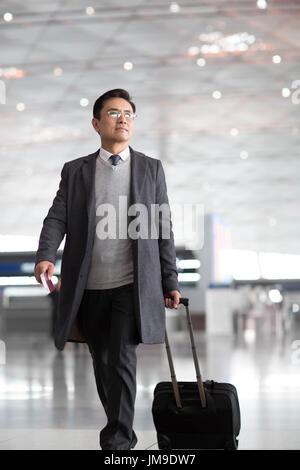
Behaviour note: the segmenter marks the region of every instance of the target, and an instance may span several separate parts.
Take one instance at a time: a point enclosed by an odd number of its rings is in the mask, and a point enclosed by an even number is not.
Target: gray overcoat
[[[36,264],[41,261],[55,262],[58,247],[66,233],[66,240],[62,258],[61,275],[61,285],[58,314],[55,331],[55,346],[62,351],[67,341],[85,342],[85,338],[79,328],[76,318],[86,285],[90,267],[95,229],[95,173],[97,152],[65,163],[62,170],[60,184],[52,205],[44,219],[36,257]],[[169,216],[171,231],[169,239],[160,236],[156,238],[140,238],[132,240],[134,272],[134,297],[136,321],[140,336],[140,343],[157,344],[164,342],[165,328],[165,307],[163,294],[171,290],[178,290],[178,277],[171,216]],[[131,166],[130,195],[130,204],[142,203],[150,210],[151,204],[169,204],[163,167],[160,160],[154,159],[134,150],[130,146]]]

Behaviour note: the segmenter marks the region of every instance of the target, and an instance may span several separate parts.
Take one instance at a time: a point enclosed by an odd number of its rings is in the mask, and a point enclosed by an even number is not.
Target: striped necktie
[[[114,166],[118,165],[119,160],[121,159],[120,155],[111,155],[110,158],[112,161],[112,165]]]

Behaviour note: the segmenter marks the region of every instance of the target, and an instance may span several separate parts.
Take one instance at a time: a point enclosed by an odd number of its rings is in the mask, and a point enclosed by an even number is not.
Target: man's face
[[[101,110],[99,119],[93,118],[92,123],[95,130],[100,134],[102,142],[118,143],[125,142],[129,142],[133,129],[133,119],[125,116],[128,112],[133,114],[133,110],[129,102],[122,98],[117,97],[109,99],[105,102],[103,107]],[[121,117],[110,117],[109,113],[113,111],[121,112]]]

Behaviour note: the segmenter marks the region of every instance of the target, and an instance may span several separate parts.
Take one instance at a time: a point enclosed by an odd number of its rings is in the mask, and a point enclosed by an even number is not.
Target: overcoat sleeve
[[[36,255],[36,264],[42,261],[49,261],[55,264],[56,254],[59,246],[67,230],[67,181],[68,177],[66,164],[64,164],[61,174],[61,179],[58,190],[46,217],[43,222],[42,230],[40,236],[38,249]]]
[[[174,243],[174,237],[172,229],[171,213],[170,212],[165,176],[163,167],[161,161],[157,160],[158,164],[157,169],[156,192],[156,204],[165,204],[169,207],[167,211],[162,211],[162,216],[159,217],[159,230],[158,239],[161,270],[163,292],[166,293],[172,290],[179,290],[178,283],[178,274],[176,266],[176,255]],[[163,225],[169,228],[170,237],[168,238],[164,237],[162,229]]]

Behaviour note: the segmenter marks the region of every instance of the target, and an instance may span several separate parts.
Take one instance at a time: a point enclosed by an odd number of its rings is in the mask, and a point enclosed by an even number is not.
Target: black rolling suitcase
[[[238,446],[238,437],[240,430],[240,413],[238,397],[236,389],[232,384],[210,381],[202,382],[196,351],[187,298],[181,298],[179,302],[185,305],[194,361],[196,372],[197,382],[177,382],[167,334],[165,336],[166,347],[172,382],[160,382],[155,386],[152,410],[153,420],[156,429],[159,449],[215,449],[236,450]]]

